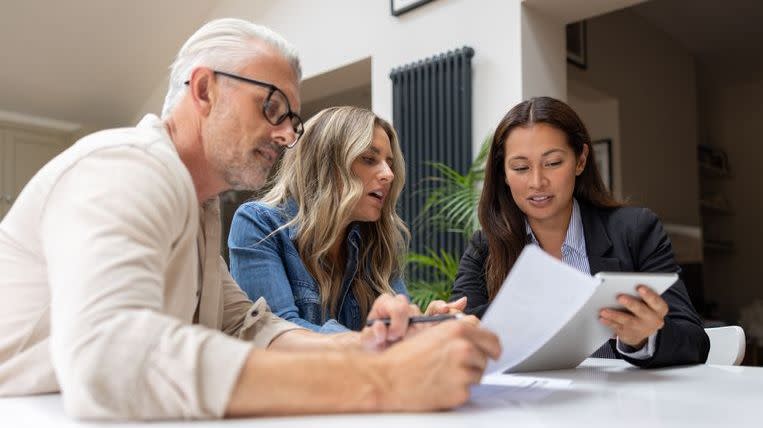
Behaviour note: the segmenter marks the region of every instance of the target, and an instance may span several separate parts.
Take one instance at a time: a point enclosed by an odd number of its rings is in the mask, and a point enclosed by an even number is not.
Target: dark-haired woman
[[[485,178],[478,214],[482,229],[474,235],[461,261],[452,299],[468,297],[467,312],[481,317],[525,245],[532,242],[563,262],[585,273],[594,274],[601,271],[678,272],[670,242],[657,216],[649,209],[624,206],[613,198],[604,186],[595,164],[587,130],[575,112],[563,102],[547,97],[539,97],[520,103],[509,111],[496,128],[486,165]],[[654,367],[705,362],[709,349],[709,339],[680,279],[661,296],[644,285],[637,287],[638,298],[622,294],[617,300],[629,311],[600,310],[600,322],[611,328],[616,337],[594,353],[595,357],[622,358],[639,367]]]

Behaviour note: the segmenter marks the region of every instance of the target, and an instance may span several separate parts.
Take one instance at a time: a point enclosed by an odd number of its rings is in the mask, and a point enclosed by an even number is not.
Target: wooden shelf
[[[726,193],[727,184],[720,181],[733,178],[726,153],[720,148],[707,145],[698,145],[699,176],[702,192],[699,203],[704,232],[708,229],[712,230],[710,237],[703,240],[702,245],[705,254],[711,254],[718,257],[735,252],[735,243],[728,239],[720,239],[730,235],[721,232],[727,227],[719,227],[731,222],[729,216],[735,216],[730,199]],[[707,232],[702,235],[708,236]]]
[[[730,253],[734,251],[734,246],[733,242],[727,241],[704,241],[703,244],[704,249],[709,251]]]
[[[700,176],[707,178],[716,178],[725,179],[732,178],[730,171],[723,169],[700,163]]]
[[[700,206],[702,210],[706,213],[718,215],[731,216],[735,215],[734,211],[728,208],[716,206],[708,203],[704,201],[700,201]]]

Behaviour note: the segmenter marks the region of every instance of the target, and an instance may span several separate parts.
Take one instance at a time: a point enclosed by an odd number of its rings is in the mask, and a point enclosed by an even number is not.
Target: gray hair
[[[193,69],[200,66],[222,68],[226,71],[235,72],[237,67],[241,67],[244,62],[252,58],[253,53],[251,42],[255,40],[261,41],[277,50],[290,64],[298,80],[301,80],[301,67],[296,49],[282,37],[268,28],[244,20],[232,18],[225,18],[211,21],[207,23],[198,30],[187,40],[178,53],[176,58],[170,68],[169,86],[162,111],[162,118],[167,118],[186,90],[184,82],[188,80]]]

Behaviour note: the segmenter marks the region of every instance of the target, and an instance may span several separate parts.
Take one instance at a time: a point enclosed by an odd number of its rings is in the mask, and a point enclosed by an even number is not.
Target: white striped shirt
[[[585,238],[580,209],[577,202],[573,197],[573,207],[572,214],[565,238],[561,248],[562,262],[582,272],[591,275],[590,268],[587,254]],[[530,243],[541,246],[539,242],[536,238],[528,222],[525,221],[528,238]]]

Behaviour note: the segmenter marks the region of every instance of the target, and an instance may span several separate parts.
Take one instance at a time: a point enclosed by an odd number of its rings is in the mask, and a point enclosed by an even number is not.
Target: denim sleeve
[[[342,333],[351,331],[350,329],[341,324],[335,319],[330,319],[321,326],[319,326],[318,333]]]
[[[404,295],[410,299],[410,296],[407,290],[407,288],[402,278],[403,277],[398,276],[392,281],[391,286],[395,293]]]
[[[321,333],[345,332],[349,330],[334,320],[330,320],[322,326],[303,319],[295,302],[292,286],[286,273],[283,256],[284,252],[284,239],[288,239],[285,231],[274,232],[280,225],[274,214],[251,203],[246,203],[237,210],[234,216],[228,241],[230,256],[230,271],[235,280],[253,302],[263,296],[274,314],[307,329]]]

